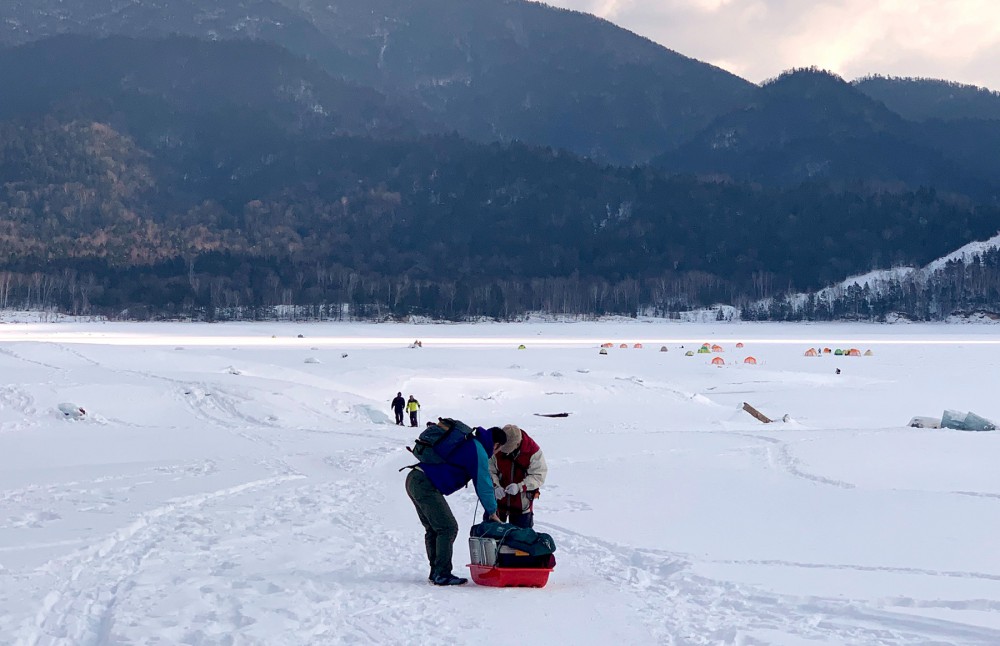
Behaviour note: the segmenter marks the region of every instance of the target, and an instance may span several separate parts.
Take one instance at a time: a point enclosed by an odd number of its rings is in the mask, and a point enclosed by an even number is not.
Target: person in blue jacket
[[[489,470],[489,459],[495,450],[506,441],[505,433],[499,428],[485,429],[478,427],[473,438],[466,440],[454,450],[447,463],[437,464],[422,463],[412,468],[406,478],[405,487],[425,530],[425,546],[430,568],[429,582],[442,586],[467,584],[467,579],[453,575],[452,570],[453,545],[458,533],[458,524],[444,496],[449,495],[462,488],[472,481],[477,495],[490,520],[500,522],[496,514],[497,503]]]

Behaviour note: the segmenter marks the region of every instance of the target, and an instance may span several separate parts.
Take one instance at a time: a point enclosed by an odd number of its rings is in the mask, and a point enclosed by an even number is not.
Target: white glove
[[[515,495],[521,493],[521,485],[517,483],[510,483],[505,489],[506,494],[511,495]]]
[[[498,501],[506,496],[504,488],[497,486],[494,490],[495,496]]]

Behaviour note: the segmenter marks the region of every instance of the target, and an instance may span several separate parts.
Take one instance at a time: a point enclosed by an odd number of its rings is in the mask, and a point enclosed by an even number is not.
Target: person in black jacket
[[[403,421],[404,417],[403,413],[406,402],[404,398],[402,397],[401,392],[398,392],[396,397],[392,401],[391,406],[394,412],[396,425],[404,425]]]

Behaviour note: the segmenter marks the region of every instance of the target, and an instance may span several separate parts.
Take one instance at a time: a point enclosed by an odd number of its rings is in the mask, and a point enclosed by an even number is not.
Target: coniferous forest
[[[805,298],[797,297],[873,269],[923,265],[973,240],[989,238],[1000,229],[1000,205],[991,142],[1000,139],[989,93],[956,93],[964,103],[932,113],[917,108],[936,86],[914,92],[911,80],[870,79],[854,84],[814,69],[793,71],[758,88],[689,59],[680,73],[701,103],[698,119],[655,121],[660,135],[643,137],[640,117],[621,104],[602,126],[585,127],[558,106],[542,102],[517,136],[485,132],[455,117],[460,98],[435,103],[428,94],[365,77],[335,56],[309,56],[263,40],[66,35],[0,48],[0,258],[0,308],[28,307],[121,317],[265,318],[279,311],[310,318],[514,318],[536,311],[590,316],[639,313],[665,316],[722,303],[738,307],[744,319],[941,319],[953,314],[996,311],[1000,304],[997,254],[876,290],[855,288]],[[584,103],[609,92],[599,86],[617,71],[593,70],[592,77],[574,79],[568,91]],[[657,154],[634,143],[659,141]],[[616,139],[613,123],[633,133]],[[648,58],[650,49],[620,52]],[[635,66],[636,82],[650,82]]]

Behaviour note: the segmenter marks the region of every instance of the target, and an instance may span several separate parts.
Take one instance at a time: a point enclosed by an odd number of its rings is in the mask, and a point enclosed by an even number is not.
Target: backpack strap
[[[406,469],[412,469],[410,470],[417,468],[419,465],[419,463],[416,464],[403,466],[398,471],[398,472],[402,472]]]

